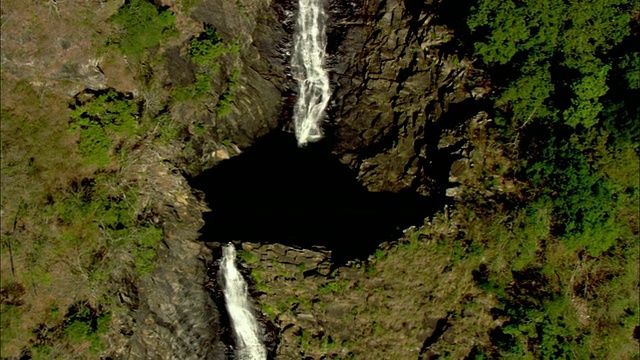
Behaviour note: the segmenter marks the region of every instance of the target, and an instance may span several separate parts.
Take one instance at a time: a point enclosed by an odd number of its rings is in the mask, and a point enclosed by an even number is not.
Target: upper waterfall
[[[307,143],[319,140],[322,136],[321,124],[330,96],[330,89],[327,71],[323,67],[327,37],[325,31],[326,16],[323,5],[324,0],[299,0],[299,9],[292,61],[292,71],[299,84],[298,98],[294,110],[294,125],[299,147]]]
[[[260,329],[254,315],[247,288],[247,285],[242,275],[235,266],[236,252],[234,245],[231,243],[223,247],[223,254],[221,268],[224,280],[224,294],[226,306],[232,325],[237,347],[236,356],[241,360],[266,360],[267,354],[266,349],[260,338]]]

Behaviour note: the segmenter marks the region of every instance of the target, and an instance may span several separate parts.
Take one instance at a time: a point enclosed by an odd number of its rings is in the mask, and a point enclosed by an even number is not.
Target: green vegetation
[[[111,39],[112,43],[116,44],[124,55],[131,57],[136,60],[140,59],[147,49],[158,46],[164,37],[172,34],[175,17],[172,12],[168,10],[159,11],[156,6],[146,0],[132,0],[126,2],[112,18],[113,23],[119,26],[121,31],[115,37]]]
[[[637,274],[631,264],[637,264],[639,143],[638,122],[639,118],[637,73],[640,66],[637,53],[625,54],[630,42],[632,10],[638,12],[638,5],[625,0],[521,3],[481,0],[472,10],[468,23],[476,48],[498,90],[494,98],[497,144],[519,143],[520,151],[508,157],[513,166],[508,171],[520,184],[518,190],[507,202],[476,198],[461,206],[476,217],[476,237],[464,241],[482,246],[482,257],[491,256],[497,243],[505,254],[483,269],[479,285],[498,298],[507,321],[491,335],[499,356],[523,358],[625,358],[633,355],[631,335],[640,310],[632,288]],[[488,201],[492,204],[493,212],[479,206]]]
[[[343,281],[339,280],[329,282],[325,284],[318,289],[319,294],[327,294],[338,293],[342,292],[346,289],[347,285],[347,283]]]
[[[197,99],[211,93],[211,80],[212,76],[220,72],[220,63],[217,59],[226,54],[237,56],[240,50],[240,46],[237,42],[227,43],[223,42],[213,28],[209,26],[205,26],[205,30],[197,37],[191,40],[187,53],[190,59],[193,61],[197,68],[194,82],[185,86],[179,86],[172,89],[171,96],[174,101],[181,102]],[[233,100],[233,92],[235,88],[239,73],[236,68],[231,74],[227,80],[227,88],[224,93],[220,96],[216,109],[216,113],[220,116],[224,116],[231,111],[231,103]]]
[[[158,140],[163,145],[169,145],[173,141],[179,139],[181,134],[186,131],[186,127],[184,125],[180,124],[173,119],[171,115],[165,113],[158,116],[154,119],[155,124],[159,133]]]
[[[172,88],[171,95],[173,100],[179,102],[184,102],[186,101],[200,98],[210,93],[211,89],[211,78],[209,74],[205,72],[198,72],[195,76],[195,82],[185,86],[180,86]]]
[[[219,117],[223,117],[227,115],[231,112],[232,108],[231,104],[234,99],[234,93],[239,73],[236,69],[227,80],[227,88],[224,93],[220,97],[218,102],[216,105],[216,112]]]
[[[246,263],[247,264],[253,264],[259,261],[260,260],[251,253],[251,252],[241,249],[242,250],[238,250],[238,256],[242,262]]]
[[[626,0],[610,0],[593,3],[586,1],[578,1],[570,3],[547,1],[533,3],[503,2],[492,0],[480,0],[468,20],[469,27],[480,40],[476,44],[477,54],[487,63],[498,65],[503,74],[507,74],[506,79],[499,79],[502,88],[495,105],[508,111],[505,120],[518,127],[537,119],[546,119],[567,124],[573,127],[580,125],[588,128],[599,122],[598,116],[603,108],[601,98],[607,91],[606,78],[612,64],[606,59],[607,53],[630,33],[630,2]],[[558,95],[563,97],[562,102],[554,101]]]
[[[108,89],[106,93],[92,95],[87,101],[79,102],[71,113],[71,130],[80,133],[80,141],[77,149],[83,157],[87,165],[95,165],[102,167],[112,161],[112,151],[113,137],[118,136],[132,137],[136,135],[138,124],[137,119],[140,114],[138,103],[124,95]]]
[[[219,71],[221,65],[216,61],[220,56],[227,53],[236,54],[239,52],[239,44],[233,43],[228,45],[223,42],[212,27],[206,25],[205,31],[198,36],[198,37],[191,40],[188,52],[189,57],[198,65],[203,68],[215,72]]]
[[[95,355],[105,347],[99,336],[106,333],[108,331],[111,318],[111,313],[104,313],[98,314],[96,311],[85,305],[78,305],[77,312],[71,314],[66,321],[66,325],[63,331],[64,335],[70,342],[77,343],[82,343],[86,342],[90,343],[90,352]]]
[[[138,100],[111,90],[81,93],[71,106],[57,95],[46,90],[37,92],[26,81],[15,84],[7,83],[2,90],[2,201],[4,214],[2,218],[2,298],[0,305],[2,316],[2,335],[1,352],[5,355],[28,351],[33,358],[58,358],[71,349],[87,349],[95,356],[104,349],[100,336],[108,327],[112,302],[110,290],[114,268],[126,266],[142,276],[152,270],[156,246],[163,237],[163,230],[145,220],[139,185],[122,170],[129,165],[127,156],[121,156],[137,144],[139,132],[145,126]],[[85,310],[72,311],[73,303],[86,303]],[[48,327],[42,335],[37,329],[40,323]],[[61,315],[66,312],[77,314],[66,319]],[[121,159],[121,164],[115,165],[113,159]],[[6,299],[4,293],[13,294]]]
[[[262,308],[262,310],[268,317],[272,322],[275,322],[277,318],[276,309],[272,306],[268,304],[265,304]]]
[[[154,268],[153,260],[156,255],[156,249],[158,244],[163,238],[163,231],[155,226],[149,225],[145,225],[136,229],[133,241],[136,245],[134,249],[135,268],[139,275],[144,275],[150,273]]]

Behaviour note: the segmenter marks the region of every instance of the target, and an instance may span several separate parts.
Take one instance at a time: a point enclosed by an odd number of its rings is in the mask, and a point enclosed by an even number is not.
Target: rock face
[[[221,342],[220,316],[217,306],[204,285],[209,281],[205,265],[213,260],[211,252],[203,243],[196,241],[199,235],[196,230],[202,226],[201,214],[206,208],[203,202],[192,194],[186,181],[172,165],[161,161],[148,149],[135,154],[139,159],[141,168],[136,175],[144,185],[143,189],[153,221],[164,227],[165,237],[158,250],[154,269],[148,276],[138,277],[127,272],[126,267],[112,275],[117,285],[113,287],[121,303],[128,311],[114,315],[114,323],[119,333],[109,336],[111,346],[109,350],[111,357],[119,359],[225,359],[226,346]]]
[[[165,234],[152,274],[138,279],[127,273],[119,274],[118,296],[129,311],[114,318],[120,333],[112,337],[110,355],[117,359],[226,359],[234,351],[227,346],[230,342],[228,324],[215,292],[219,290],[208,269],[215,260],[214,251],[200,242],[198,230],[203,226],[202,213],[207,210],[201,196],[190,188],[182,173],[193,174],[241,152],[258,138],[278,126],[282,95],[285,90],[285,57],[283,43],[288,40],[271,1],[257,0],[234,2],[219,0],[204,0],[192,11],[191,17],[198,22],[212,26],[224,42],[237,42],[241,48],[238,54],[225,54],[219,58],[220,70],[214,77],[211,90],[220,96],[226,90],[229,74],[238,73],[231,113],[221,116],[209,108],[211,104],[193,103],[171,105],[168,110],[173,120],[186,128],[185,138],[167,146],[142,147],[139,155],[144,168],[136,172],[139,181],[146,182],[149,207],[153,208],[154,220],[163,227]],[[153,67],[154,74],[168,85],[183,85],[192,82],[195,69],[184,53],[189,40],[162,50],[167,61],[163,68]],[[196,123],[205,125],[205,133],[197,135],[193,128]],[[173,6],[175,2],[167,1],[163,5]],[[146,106],[153,106],[148,98]]]
[[[260,0],[231,2],[220,0],[203,0],[191,13],[191,18],[201,24],[212,27],[223,43],[238,45],[240,50],[222,54],[217,60],[220,68],[212,76],[211,95],[195,102],[183,102],[170,105],[168,110],[175,121],[188,129],[183,142],[188,145],[178,158],[175,153],[167,155],[190,175],[195,176],[203,170],[211,167],[248,147],[257,139],[282,125],[280,114],[283,110],[283,95],[287,90],[286,67],[288,63],[287,47],[288,35],[281,21],[283,10],[270,1]],[[159,70],[167,85],[182,85],[194,82],[194,68],[186,53],[189,43],[189,39],[166,51],[167,62],[166,68]],[[223,113],[217,110],[224,96],[230,93],[231,108]],[[195,125],[205,130],[200,134],[193,129]]]
[[[256,138],[266,133],[278,125],[278,116],[281,111],[281,94],[284,90],[286,56],[282,50],[287,38],[271,0],[255,0],[238,2],[219,0],[205,0],[191,13],[194,19],[203,23],[212,25],[224,41],[236,41],[241,45],[240,57],[234,63],[222,63],[223,67],[235,67],[239,74],[232,113],[217,121],[214,125],[218,130],[228,135],[241,149],[250,146]]]
[[[434,175],[439,165],[437,159],[450,155],[451,149],[437,149],[438,140],[444,128],[452,128],[472,115],[460,111],[452,118],[455,108],[472,97],[472,93],[482,92],[472,86],[473,70],[469,61],[454,54],[447,54],[440,47],[452,39],[452,31],[440,25],[433,25],[436,14],[427,5],[414,5],[409,8],[406,1],[367,1],[359,23],[345,24],[344,39],[340,45],[335,47],[332,78],[335,88],[332,105],[329,115],[334,151],[344,162],[357,171],[359,180],[372,191],[399,191],[411,189],[425,195],[439,189],[437,183],[443,181]]]
[[[273,353],[274,357],[280,359],[298,358],[300,354],[298,347],[300,334],[304,333],[322,336],[325,330],[313,310],[313,302],[318,299],[317,293],[324,280],[329,275],[331,252],[321,248],[311,249],[295,248],[278,244],[271,244],[243,243],[243,249],[246,255],[244,259],[245,265],[251,269],[249,278],[253,281],[254,297],[258,302],[273,304],[262,308],[267,309],[262,320],[272,325],[275,320],[279,329],[280,344]]]

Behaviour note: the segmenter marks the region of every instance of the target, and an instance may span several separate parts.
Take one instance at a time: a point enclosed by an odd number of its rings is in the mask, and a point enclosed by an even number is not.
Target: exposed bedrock
[[[447,144],[437,147],[441,137],[456,130],[459,125],[477,113],[479,108],[472,98],[481,98],[485,88],[475,86],[474,73],[470,61],[455,54],[444,51],[443,46],[453,39],[453,32],[439,23],[436,3],[418,6],[406,1],[366,1],[358,19],[346,19],[334,22],[334,26],[341,28],[341,43],[330,46],[332,78],[334,93],[328,118],[333,150],[347,164],[358,173],[358,179],[371,191],[398,191],[411,189],[425,195],[443,191],[446,185],[453,152],[461,147],[460,133]]]

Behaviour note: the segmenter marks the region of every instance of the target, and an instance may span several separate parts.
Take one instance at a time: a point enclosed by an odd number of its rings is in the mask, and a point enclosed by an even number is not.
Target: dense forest
[[[442,263],[442,272],[470,288],[471,300],[450,289],[450,304],[433,303],[433,309],[444,309],[448,324],[460,324],[459,338],[474,338],[461,350],[462,345],[421,339],[420,359],[433,350],[435,358],[558,358],[637,359],[640,336],[639,272],[640,84],[640,4],[637,0],[563,1],[476,0],[469,4],[455,1],[430,4],[437,21],[453,28],[446,48],[457,60],[472,59],[476,78],[491,90],[482,106],[485,126],[469,119],[462,127],[471,149],[485,149],[464,178],[458,180],[461,190],[456,200],[365,260],[348,263],[359,280],[341,278],[339,269],[320,281],[311,300],[298,294],[282,302],[264,281],[257,258],[241,250],[242,261],[252,268],[252,288],[268,296],[258,303],[273,324],[303,308],[323,310],[330,302],[384,293],[387,299],[397,296],[399,303],[421,301],[419,293],[400,296],[384,284],[416,282],[406,274],[428,272]],[[243,100],[238,94],[247,75],[240,64],[248,58],[244,39],[224,37],[215,28],[186,15],[198,9],[199,0],[168,1],[172,6],[160,6],[149,0],[107,1],[96,11],[79,5],[70,12],[60,12],[55,1],[39,4],[42,18],[60,24],[76,24],[87,34],[87,51],[105,58],[105,73],[127,70],[118,86],[133,80],[135,91],[116,90],[117,86],[65,94],[40,85],[39,79],[18,74],[2,61],[1,137],[2,219],[1,357],[9,359],[96,358],[110,355],[119,345],[114,336],[129,336],[119,319],[128,311],[118,283],[132,283],[153,273],[160,246],[177,232],[162,225],[165,217],[154,203],[161,182],[153,182],[145,164],[158,161],[165,150],[186,175],[204,170],[191,159],[204,158],[206,141],[216,142],[221,160],[239,154],[232,132],[202,120],[209,115],[224,124]],[[303,328],[295,335],[300,355],[317,351],[330,358],[379,358],[370,345],[371,338],[395,340],[396,332],[385,325],[392,316],[361,304],[351,308],[352,316],[370,320],[371,336],[339,340],[337,335],[309,335]],[[180,81],[160,81],[169,71],[163,50],[175,45],[189,69]],[[10,15],[29,5],[9,0],[2,2],[2,25],[12,26]],[[46,26],[35,22],[28,34],[45,50]],[[251,7],[239,0],[235,6],[245,22],[251,22]],[[472,310],[490,320],[469,325],[462,318]],[[176,192],[178,203],[197,196]],[[166,205],[164,212],[180,214],[181,208]],[[55,79],[65,86],[75,81],[69,76]],[[72,74],[76,66],[67,61],[64,69]],[[305,288],[307,279],[291,285]],[[188,121],[175,121],[180,113]]]
[[[494,355],[541,358],[622,358],[625,340],[637,327],[638,305],[635,290],[622,284],[631,284],[637,275],[638,247],[638,138],[640,83],[640,56],[638,44],[638,3],[626,1],[572,2],[500,2],[488,0],[479,2],[471,8],[467,22],[474,52],[493,83],[494,91],[492,95],[495,138],[505,147],[512,166],[502,170],[517,179],[520,189],[513,196],[488,202],[486,198],[471,196],[466,201],[484,225],[479,238],[470,238],[470,245],[486,250],[508,244],[509,272],[490,261],[477,273],[481,286],[498,297],[507,320],[492,336]],[[588,319],[570,304],[579,301],[596,310]]]

